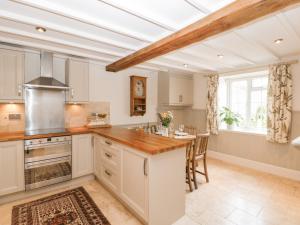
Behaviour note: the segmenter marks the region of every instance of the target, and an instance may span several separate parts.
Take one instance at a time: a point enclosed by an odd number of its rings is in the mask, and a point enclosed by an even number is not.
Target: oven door
[[[25,146],[25,163],[28,163],[35,162],[43,160],[50,160],[48,159],[63,157],[72,155],[71,154],[71,141],[61,141],[63,142],[50,143],[33,145],[29,146]]]
[[[71,180],[72,176],[71,156],[64,157],[56,158],[35,162],[25,163],[25,191],[45,186],[52,184],[59,183],[64,181]]]

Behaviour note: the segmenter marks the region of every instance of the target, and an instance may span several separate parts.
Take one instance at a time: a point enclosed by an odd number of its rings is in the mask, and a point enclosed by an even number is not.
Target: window
[[[268,75],[268,71],[261,71],[259,72],[244,74],[228,77],[220,77],[219,96],[219,108],[220,128],[224,129],[245,131],[261,133],[266,133],[267,111],[267,95]]]

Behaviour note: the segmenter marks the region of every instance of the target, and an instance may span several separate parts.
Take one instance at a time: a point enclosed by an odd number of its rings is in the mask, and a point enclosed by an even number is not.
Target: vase
[[[168,137],[169,135],[169,128],[168,127],[164,127],[163,125],[162,130],[162,136]]]

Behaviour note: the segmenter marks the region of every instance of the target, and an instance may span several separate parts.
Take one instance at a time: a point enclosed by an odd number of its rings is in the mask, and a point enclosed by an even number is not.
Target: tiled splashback
[[[108,102],[90,102],[89,104],[79,105],[66,105],[65,116],[65,123],[66,127],[79,127],[83,126],[87,124],[87,119],[90,114],[94,112],[99,113],[105,113],[108,115],[106,119],[106,120],[109,125],[110,121],[110,103]]]
[[[24,104],[0,104],[0,132],[20,131],[23,130],[24,130],[25,125],[24,108]],[[20,120],[9,120],[9,114],[20,114]]]
[[[66,127],[78,127],[86,125],[88,116],[93,112],[101,113],[105,113],[108,115],[106,121],[110,124],[110,102],[89,102],[91,103],[81,105],[77,104],[78,105],[66,105],[65,110],[65,123]],[[25,128],[24,104],[0,104],[0,132],[23,131]],[[9,120],[9,114],[20,114],[21,117],[20,120]]]

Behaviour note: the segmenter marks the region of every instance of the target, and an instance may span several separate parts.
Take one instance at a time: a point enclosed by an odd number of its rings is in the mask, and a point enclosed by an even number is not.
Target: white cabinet
[[[193,104],[193,79],[191,76],[185,75],[171,75],[165,72],[160,72],[158,78],[158,101],[160,105],[184,106],[189,106]]]
[[[0,142],[0,196],[20,191],[25,190],[24,181],[24,154],[23,141],[12,141],[8,142]]]
[[[69,85],[70,89],[68,93],[68,102],[77,102],[81,103],[88,102],[89,100],[89,66],[88,62],[81,61],[73,59],[69,59],[67,62],[67,66],[66,83]]]
[[[0,51],[0,102],[18,101],[22,101],[23,95],[22,87],[24,79],[24,53],[17,51],[2,49]]]
[[[90,134],[84,134],[80,135],[73,135],[72,138],[72,177],[74,178],[86,175],[94,173],[93,172],[93,156],[92,139],[92,135]]]
[[[136,151],[128,150],[123,150],[122,158],[121,181],[121,196],[127,204],[133,208],[142,218],[146,219],[148,212],[148,202],[147,198],[148,194],[147,192],[148,188],[148,179],[147,175],[148,171],[148,159],[142,155],[137,153]]]

